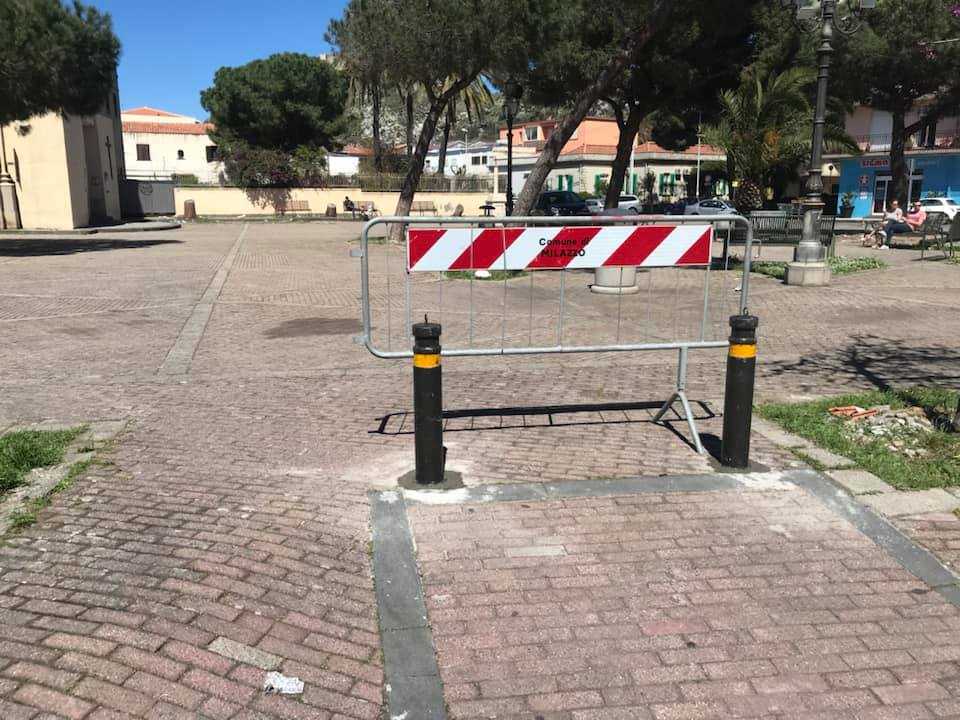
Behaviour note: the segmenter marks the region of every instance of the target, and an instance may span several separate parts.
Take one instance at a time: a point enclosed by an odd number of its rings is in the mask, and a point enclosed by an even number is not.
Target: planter
[[[843,205],[840,209],[840,218],[851,218],[854,210],[854,206],[850,205]]]
[[[595,269],[595,283],[589,287],[592,292],[602,294],[634,294],[639,292],[639,287],[636,283],[637,268],[633,266],[623,267],[601,267]]]

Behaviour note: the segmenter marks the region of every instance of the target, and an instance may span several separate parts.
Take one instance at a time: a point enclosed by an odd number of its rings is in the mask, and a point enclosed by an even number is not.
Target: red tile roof
[[[144,106],[128,110],[122,110],[121,114],[136,115],[153,116],[168,117],[172,118],[179,117],[189,117],[187,116],[169,112]]]
[[[572,145],[568,144],[561,150],[561,155],[582,154],[616,155],[616,145],[604,145],[584,144]],[[668,150],[651,141],[636,145],[636,151],[642,153],[680,153],[690,155],[697,155],[697,146],[688,147],[684,150]],[[701,145],[701,154],[708,155],[723,155],[722,149],[706,145]]]
[[[213,124],[209,123],[182,123],[154,122],[122,121],[122,128],[123,132],[138,133],[165,134],[204,135],[214,128]]]
[[[348,155],[359,156],[372,156],[373,152],[371,148],[353,145],[345,145],[340,152]]]

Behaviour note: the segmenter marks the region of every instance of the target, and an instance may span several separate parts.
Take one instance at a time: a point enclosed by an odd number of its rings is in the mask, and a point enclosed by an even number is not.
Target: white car
[[[588,210],[591,215],[600,215],[604,209],[604,200],[597,198],[587,198],[585,200]]]
[[[618,207],[619,209],[628,210],[634,213],[639,213],[641,209],[641,204],[638,197],[634,195],[623,194],[619,196]]]
[[[948,219],[952,222],[960,207],[953,198],[935,197],[933,198],[924,198],[920,201],[923,210],[929,214],[934,212],[946,214]]]
[[[715,199],[705,199],[686,206],[684,209],[684,215],[715,215],[738,214],[736,209],[731,205],[722,200],[714,198]]]

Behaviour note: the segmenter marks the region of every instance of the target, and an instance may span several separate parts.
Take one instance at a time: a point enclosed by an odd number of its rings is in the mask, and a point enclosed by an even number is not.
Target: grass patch
[[[860,257],[854,258],[837,256],[826,259],[828,264],[834,274],[840,275],[873,270],[883,269],[887,267],[886,263],[875,257]],[[764,275],[778,279],[782,279],[786,276],[787,261],[758,261],[751,262],[751,272]],[[730,265],[730,269],[738,269],[743,267],[742,260]]]
[[[491,270],[489,278],[485,277],[475,277],[475,271],[449,271],[444,273],[445,277],[451,279],[474,279],[487,282],[494,281],[503,281],[526,276],[528,273],[518,270]]]
[[[84,431],[84,426],[61,431],[31,431],[13,432],[0,437],[0,498],[15,488],[23,484],[30,471],[35,468],[52,466],[62,462],[66,447]]]
[[[807,438],[819,446],[850,459],[890,484],[906,490],[960,485],[960,433],[948,431],[949,420],[960,396],[959,392],[933,387],[912,387],[858,393],[822,400],[798,403],[767,403],[758,408],[761,416],[779,423],[788,431]],[[891,449],[885,439],[868,439],[853,436],[845,430],[845,425],[851,421],[829,415],[828,407],[854,405],[867,408],[878,405],[888,405],[894,409],[919,406],[937,427],[936,431],[914,435],[916,446],[922,448],[923,455],[912,458]]]

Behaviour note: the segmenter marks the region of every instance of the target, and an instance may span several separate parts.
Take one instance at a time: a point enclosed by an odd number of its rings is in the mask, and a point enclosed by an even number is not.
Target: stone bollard
[[[336,205],[332,203],[328,203],[326,207],[325,216],[331,218],[337,218],[337,212]]]
[[[190,199],[184,200],[184,207],[183,218],[186,220],[194,220],[197,218],[197,214],[194,200]]]

